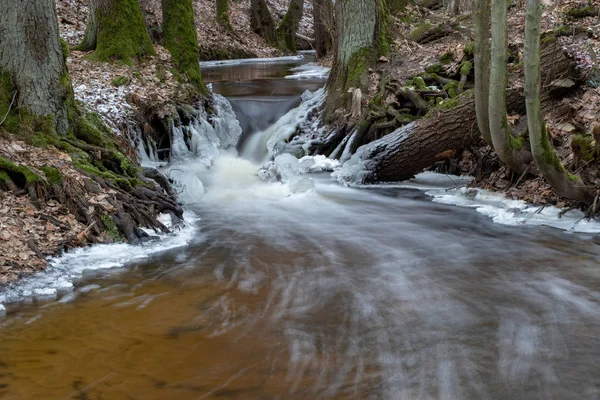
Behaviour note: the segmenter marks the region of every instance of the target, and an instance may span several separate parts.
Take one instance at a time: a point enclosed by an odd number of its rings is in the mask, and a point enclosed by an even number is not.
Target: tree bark
[[[525,29],[525,57],[524,61],[525,67],[525,91],[529,137],[533,157],[541,173],[558,195],[583,202],[590,205],[594,202],[594,196],[585,185],[579,176],[569,174],[556,154],[548,137],[543,116],[540,110],[541,75],[540,70],[540,43],[541,5],[539,0],[528,0]]]
[[[531,154],[524,147],[522,138],[514,138],[511,134],[507,118],[505,99],[507,79],[508,42],[507,25],[507,0],[492,0],[492,38],[489,105],[489,124],[491,137],[494,149],[500,160],[521,175],[526,170],[531,160]]]
[[[275,23],[265,0],[251,0],[250,18],[251,22],[251,27],[254,32],[262,36],[268,44],[275,45],[277,44],[277,39]]]
[[[490,0],[475,0],[473,12],[474,38],[475,51],[474,54],[474,70],[475,80],[474,84],[475,104],[477,119],[477,126],[487,144],[493,147],[489,127],[489,116],[488,112],[489,102],[490,60],[491,56],[489,40],[490,36]]]
[[[97,43],[97,36],[98,32],[96,16],[97,0],[89,0],[88,3],[89,13],[83,40],[80,44],[75,47],[76,50],[85,51],[92,51],[96,49]]]
[[[334,63],[328,83],[328,93],[325,106],[325,116],[327,121],[331,121],[335,118],[334,114],[337,109],[347,109],[350,104],[348,92],[350,88],[359,89],[363,92],[367,92],[368,80],[368,69],[385,50],[381,43],[385,42],[383,36],[384,25],[383,14],[385,16],[384,3],[378,0],[346,0],[336,2],[336,13],[337,39]]]
[[[94,58],[103,61],[121,60],[128,63],[145,56],[151,56],[156,54],[146,27],[140,6],[137,0],[90,0],[90,17],[86,31],[86,36],[80,48],[95,49]],[[95,48],[90,47],[95,41]]]
[[[0,2],[0,73],[8,74],[12,82],[13,89],[17,91],[17,104],[20,109],[28,111],[39,117],[51,116],[56,132],[64,135],[69,129],[68,104],[72,102],[72,89],[65,62],[66,57],[59,41],[58,24],[53,0],[12,0]],[[0,86],[0,91],[7,89]]]
[[[219,24],[229,31],[233,31],[230,21],[229,16],[229,0],[216,0],[216,17]]]
[[[304,7],[304,0],[290,0],[290,4],[286,13],[277,29],[277,33],[280,41],[280,47],[294,53],[297,51],[296,40],[296,32],[298,31],[300,19],[302,18]]]
[[[192,0],[162,0],[164,43],[165,47],[169,50],[178,71],[187,78],[190,83],[194,85],[200,94],[207,95],[209,92],[202,79],[199,61],[199,47],[196,29],[194,12]]]
[[[463,149],[481,141],[476,125],[475,102],[473,93],[466,93],[458,98],[458,103],[450,108],[433,111],[425,117],[402,127],[378,140],[361,147],[348,163],[363,164],[363,169],[359,172],[343,177],[347,180],[359,183],[366,183],[400,181],[410,179],[435,163],[458,155]],[[524,113],[524,100],[522,94],[516,91],[509,91],[507,98],[507,105],[511,111]]]
[[[333,42],[332,32],[334,31],[334,26],[333,5],[331,0],[313,0],[313,15],[314,25],[315,47],[317,59],[324,57],[332,50]]]

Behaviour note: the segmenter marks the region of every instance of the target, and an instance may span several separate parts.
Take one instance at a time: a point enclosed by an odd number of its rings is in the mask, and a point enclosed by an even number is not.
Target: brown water
[[[260,182],[254,175],[256,166],[240,159],[224,158],[204,179],[208,193],[193,209],[202,217],[196,239],[186,246],[164,252],[117,270],[105,270],[80,281],[64,301],[23,303],[9,307],[7,316],[0,320],[0,399],[600,399],[600,249],[596,236],[571,234],[544,227],[504,227],[471,210],[433,203],[419,191],[399,188],[354,189],[337,186],[326,174],[315,177],[317,192],[292,195],[281,185]]]

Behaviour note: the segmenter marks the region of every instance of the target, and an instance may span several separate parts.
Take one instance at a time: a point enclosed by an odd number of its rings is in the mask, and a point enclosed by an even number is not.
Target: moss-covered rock
[[[461,75],[463,75],[467,76],[471,73],[473,65],[470,61],[463,61],[461,64],[460,71]]]
[[[53,185],[59,185],[61,184],[63,180],[63,176],[61,172],[56,168],[49,166],[44,166],[40,168],[44,173],[46,177],[48,184]]]
[[[457,97],[459,93],[458,94],[459,82],[457,81],[453,81],[448,83],[443,87],[450,99]]]
[[[2,176],[6,179],[7,177],[19,187],[24,187],[27,185],[38,183],[43,181],[43,178],[34,172],[26,166],[22,165],[18,165],[3,157],[0,157],[0,170],[4,175]]]

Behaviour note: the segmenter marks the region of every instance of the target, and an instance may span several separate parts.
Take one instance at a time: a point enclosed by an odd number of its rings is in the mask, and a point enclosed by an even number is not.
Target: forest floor
[[[600,187],[600,164],[594,154],[575,155],[572,149],[573,137],[579,138],[592,147],[599,138],[592,137],[592,127],[600,121],[600,73],[598,62],[600,58],[600,16],[572,17],[573,11],[588,5],[587,1],[568,0],[544,10],[542,32],[558,31],[558,43],[584,78],[575,89],[566,91],[565,95],[555,100],[556,104],[546,116],[551,141],[564,165],[571,171],[581,174],[586,183]],[[469,13],[457,15],[443,10],[433,10],[410,5],[403,13],[391,18],[394,43],[391,55],[373,69],[370,75],[370,89],[364,104],[376,97],[379,92],[382,78],[396,80],[406,86],[410,86],[413,78],[427,71],[434,71],[441,76],[459,79],[461,67],[464,61],[472,61],[471,49],[473,38],[471,17]],[[487,146],[482,145],[464,151],[453,160],[445,160],[459,166],[457,172],[477,176],[472,185],[490,190],[506,192],[508,197],[542,205],[549,203],[564,207],[572,202],[557,198],[543,178],[529,176],[521,179],[500,166],[492,150]],[[523,90],[523,62],[525,10],[523,6],[513,5],[508,11],[509,43],[509,87]],[[509,123],[516,126],[527,122],[525,115],[509,115]],[[424,30],[438,27],[438,32],[422,40]],[[473,87],[473,72],[471,68],[465,88]],[[477,162],[480,157],[486,157],[485,163]],[[566,104],[569,109],[565,116],[564,108]],[[387,102],[395,102],[395,98],[388,98]],[[444,171],[443,164],[438,169]]]

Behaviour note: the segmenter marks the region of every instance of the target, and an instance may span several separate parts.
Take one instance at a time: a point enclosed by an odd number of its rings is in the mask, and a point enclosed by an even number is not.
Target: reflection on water
[[[199,171],[207,192],[195,209],[200,216],[198,237],[186,247],[167,251],[112,274],[102,274],[84,279],[76,290],[55,302],[8,307],[8,316],[0,321],[0,399],[519,399],[596,399],[600,397],[600,316],[599,267],[600,250],[596,237],[564,233],[547,227],[501,227],[473,210],[432,203],[417,190],[381,187],[362,190],[337,186],[326,173],[315,178],[317,191],[293,195],[287,185],[263,183],[256,176],[257,164],[223,155],[212,169]]]

